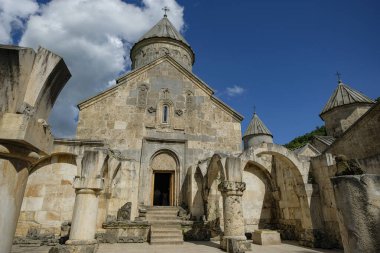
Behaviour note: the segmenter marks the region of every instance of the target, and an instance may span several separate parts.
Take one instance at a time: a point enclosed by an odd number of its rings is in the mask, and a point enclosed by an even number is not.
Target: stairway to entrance
[[[179,210],[177,207],[167,206],[156,206],[152,207],[146,207],[146,220],[151,224],[150,237],[150,244],[161,245],[174,245],[183,244],[183,236],[181,226],[181,221],[177,214]]]

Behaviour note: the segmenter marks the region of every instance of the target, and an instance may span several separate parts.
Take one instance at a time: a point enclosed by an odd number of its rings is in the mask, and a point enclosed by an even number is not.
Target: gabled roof
[[[308,150],[307,149],[311,150],[315,155],[316,156],[321,154],[319,150],[309,143],[306,143],[305,145],[294,150],[292,151],[298,155],[303,155],[304,152]]]
[[[250,135],[269,135],[273,137],[273,136],[269,130],[258,116],[255,112],[250,123],[243,137]]]
[[[339,82],[338,86],[335,90],[320,114],[321,115],[335,108],[345,105],[356,103],[375,103],[374,101],[358,91],[355,90],[340,81]]]
[[[99,93],[94,96],[80,102],[77,106],[80,110],[90,105],[98,100],[108,96],[117,92],[117,88],[122,85],[128,80],[136,77],[145,71],[149,69],[162,62],[167,61],[175,67],[179,71],[192,81],[202,90],[209,95],[212,101],[218,106],[237,120],[241,121],[245,118],[236,111],[216,97],[215,98],[213,89],[204,82],[198,77],[189,71],[180,64],[169,55],[165,55],[161,57],[142,67],[125,74],[116,79],[116,85],[113,86]]]
[[[184,39],[184,37],[180,34],[169,20],[167,17],[163,17],[159,22],[140,38],[137,43],[145,39],[158,37],[160,38],[164,37],[167,38],[171,38],[182,42],[188,46],[189,46],[188,42]]]
[[[329,146],[335,141],[335,138],[331,136],[325,136],[315,135],[314,138]]]

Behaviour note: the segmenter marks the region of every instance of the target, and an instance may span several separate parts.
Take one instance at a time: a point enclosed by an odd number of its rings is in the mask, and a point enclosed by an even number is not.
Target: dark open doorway
[[[156,172],[155,174],[154,172],[154,184],[153,201],[153,205],[158,206],[170,206],[171,204],[172,184],[172,173],[160,173]]]

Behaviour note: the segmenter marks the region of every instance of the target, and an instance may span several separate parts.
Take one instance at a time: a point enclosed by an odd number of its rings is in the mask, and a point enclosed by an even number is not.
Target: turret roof
[[[342,82],[343,81],[339,81],[338,87],[335,90],[332,95],[323,109],[321,113],[321,115],[335,108],[345,105],[356,103],[375,103],[374,101],[358,91],[355,90],[350,87]]]
[[[258,116],[255,112],[250,123],[243,137],[250,135],[269,135],[273,137],[272,133],[269,130]]]
[[[184,38],[176,29],[166,16],[164,16],[161,20],[146,33],[138,40],[138,42],[143,40],[145,39],[158,37],[162,38],[163,37],[174,39],[182,42],[188,46],[190,45],[188,43]]]

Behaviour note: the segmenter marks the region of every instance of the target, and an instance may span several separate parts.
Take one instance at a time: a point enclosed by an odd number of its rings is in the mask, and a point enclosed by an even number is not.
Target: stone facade
[[[164,57],[119,79],[116,87],[79,105],[80,110],[77,135],[78,139],[101,139],[106,141],[111,148],[119,150],[123,156],[130,161],[130,167],[125,169],[129,179],[118,183],[133,182],[132,188],[140,190],[127,192],[128,199],[123,199],[124,203],[137,198],[139,203],[134,202],[132,216],[136,216],[138,204],[151,205],[151,181],[153,170],[171,170],[175,172],[175,202],[179,205],[184,201],[183,196],[186,191],[184,183],[187,173],[186,169],[193,164],[210,156],[215,152],[232,153],[240,151],[241,135],[240,116],[212,96],[212,90],[186,71],[168,56]],[[163,106],[168,106],[168,122],[163,122]],[[115,207],[110,206],[108,215],[113,214],[120,208],[119,203]],[[116,189],[123,185],[114,185]]]

